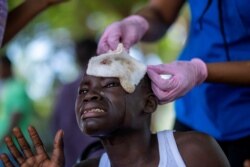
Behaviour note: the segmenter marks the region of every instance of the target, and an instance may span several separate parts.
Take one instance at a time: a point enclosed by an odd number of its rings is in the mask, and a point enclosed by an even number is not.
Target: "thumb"
[[[164,90],[165,91],[169,89],[173,89],[171,88],[176,86],[174,85],[172,84],[174,84],[173,81],[175,81],[174,77],[171,76],[170,78],[166,78],[162,77],[163,76],[159,73],[158,73],[150,68],[148,68],[147,71],[147,73],[152,82],[160,89]],[[171,75],[166,74],[169,76]]]
[[[63,140],[63,136],[64,134],[62,130],[58,130],[54,139],[54,145],[53,152],[51,158],[52,162],[54,162],[54,163],[59,165],[60,166],[64,166],[65,161],[64,152]]]
[[[175,75],[176,73],[176,72],[178,65],[176,62],[172,62],[174,63],[164,64],[152,65],[148,65],[147,68],[148,70],[152,70],[159,74],[164,74]]]
[[[147,66],[147,70],[151,70],[159,74],[165,73],[166,69],[165,71],[165,65],[167,64],[160,64],[158,65],[149,65]]]

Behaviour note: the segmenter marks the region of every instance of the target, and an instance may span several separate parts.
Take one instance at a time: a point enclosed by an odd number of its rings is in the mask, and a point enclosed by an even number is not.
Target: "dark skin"
[[[157,101],[150,87],[150,81],[146,76],[133,93],[129,94],[122,88],[117,78],[102,78],[85,75],[81,83],[76,103],[76,115],[79,126],[81,130],[89,135],[99,137],[105,149],[108,154],[113,167],[125,167],[142,166],[149,167],[158,166],[159,158],[158,142],[155,134],[151,134],[149,125],[151,115],[156,109],[157,105]],[[195,132],[175,132],[174,135],[180,153],[186,165],[194,167],[206,166],[211,167],[223,167],[230,166],[225,156],[215,140],[204,134]],[[23,167],[28,165],[31,160],[34,166],[63,166],[63,159],[62,132],[58,132],[55,138],[54,151],[50,159],[42,147],[41,141],[37,133],[35,133],[35,129],[30,127],[29,130],[33,142],[37,153],[33,154],[28,149],[29,158],[25,158],[16,153],[14,146],[10,147],[12,144],[8,138],[6,143],[16,159],[22,159],[17,162],[23,162]],[[99,163],[99,158],[84,161],[76,165],[78,167],[97,167]],[[28,147],[23,140],[23,136],[19,136],[19,144],[23,150]],[[9,162],[7,156],[0,156],[7,167]],[[15,130],[13,132],[15,136],[18,136],[19,131]]]
[[[53,152],[50,158],[45,150],[43,146],[43,144],[35,128],[31,126],[28,129],[35,151],[34,154],[31,149],[31,148],[27,142],[19,128],[14,128],[12,132],[13,132],[13,134],[17,140],[23,154],[23,156],[14,144],[12,139],[8,136],[5,138],[5,142],[9,150],[18,164],[22,167],[58,167],[64,166],[63,142],[62,137],[63,137],[63,133],[60,129],[57,133],[54,140],[54,147]],[[5,167],[12,167],[14,166],[11,162],[6,154],[2,154],[0,157]]]
[[[68,0],[40,0],[38,4],[36,0],[26,0],[14,9],[8,13],[8,17],[7,18],[5,31],[2,46],[0,47],[3,47],[5,45],[19,32],[35,17],[43,11],[47,9],[48,7],[53,6],[60,3],[67,1]]]
[[[77,118],[80,129],[85,131],[89,135],[100,137],[105,149],[109,154],[112,162],[112,166],[117,166],[121,167],[126,166],[156,166],[159,157],[157,155],[157,144],[155,135],[152,136],[149,127],[150,114],[156,109],[157,102],[152,93],[153,92],[143,93],[143,89],[137,89],[132,95],[125,92],[117,78],[101,78],[89,76],[85,76],[79,90],[79,95],[76,102],[76,110]],[[101,108],[105,112],[97,113],[89,113],[89,118],[87,114],[81,118],[81,112],[90,110],[88,108]],[[85,162],[96,167],[99,160]],[[146,139],[138,143],[138,138]],[[141,100],[142,98],[145,99],[149,98],[151,101]],[[134,112],[139,110],[144,112]],[[144,109],[147,104],[149,107]],[[85,163],[82,165],[77,166],[85,166]],[[124,157],[128,157],[125,160]]]

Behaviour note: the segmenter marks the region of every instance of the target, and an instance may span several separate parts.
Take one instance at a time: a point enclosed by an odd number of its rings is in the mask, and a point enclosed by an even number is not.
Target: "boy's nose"
[[[100,92],[99,94],[97,91],[91,91],[89,92],[88,93],[84,98],[83,101],[85,102],[95,100],[100,100],[101,98]]]

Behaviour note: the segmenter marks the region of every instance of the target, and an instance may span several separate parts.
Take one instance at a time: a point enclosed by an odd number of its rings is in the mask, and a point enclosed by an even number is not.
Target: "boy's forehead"
[[[96,80],[95,81],[95,82],[99,82],[105,80],[112,80],[110,79],[114,80],[118,80],[116,81],[120,82],[118,77],[101,77],[97,76],[89,75],[85,73],[84,74],[82,77],[82,78],[81,82],[86,82],[91,80],[92,81]]]
[[[129,92],[127,93],[132,93],[135,89],[136,85],[138,85],[140,81],[144,76],[146,72],[146,66],[142,63],[136,60],[129,55],[128,54],[125,50],[122,45],[118,45],[118,46],[117,50],[108,53],[93,57],[89,60],[88,67],[86,73],[90,75],[102,77],[112,77],[119,78],[121,84],[125,91]]]

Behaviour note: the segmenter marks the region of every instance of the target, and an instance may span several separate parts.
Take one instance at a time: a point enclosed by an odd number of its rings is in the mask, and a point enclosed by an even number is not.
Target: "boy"
[[[217,143],[207,135],[195,132],[183,132],[163,131],[153,135],[150,130],[150,122],[151,114],[156,110],[158,101],[151,89],[151,84],[144,67],[128,56],[124,56],[118,57],[124,53],[118,52],[111,55],[99,56],[90,60],[88,69],[81,82],[76,103],[76,115],[78,124],[81,131],[89,135],[100,138],[106,151],[100,158],[90,159],[75,165],[77,167],[107,167],[111,166],[116,167],[146,167],[187,166],[198,167],[202,166],[225,167],[229,166],[228,161]],[[63,132],[59,131],[56,135],[55,139],[54,150],[50,159],[43,147],[40,139],[34,128],[31,127],[28,129],[36,151],[34,155],[24,139],[19,129],[17,127],[12,131],[18,140],[24,154],[24,157],[20,154],[9,137],[5,140],[10,150],[20,165],[25,166],[45,166],[58,167],[64,165],[64,161],[62,141]],[[2,155],[1,158],[7,167],[9,163],[7,156]]]

